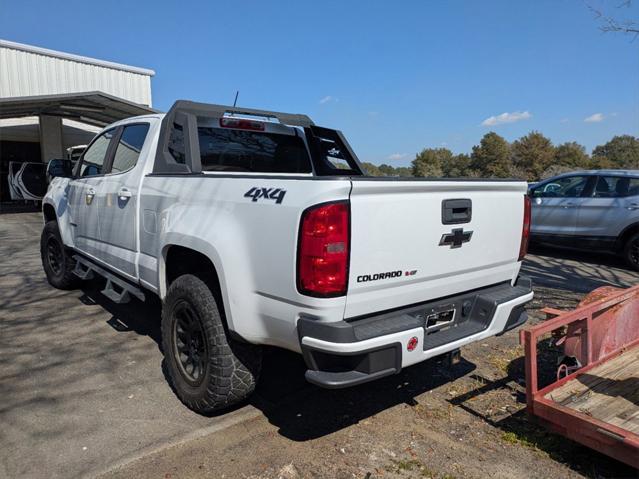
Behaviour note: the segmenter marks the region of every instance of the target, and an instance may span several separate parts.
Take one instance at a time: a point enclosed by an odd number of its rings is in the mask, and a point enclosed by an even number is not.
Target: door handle
[[[86,193],[85,196],[85,200],[87,205],[89,205],[91,204],[93,200],[95,195],[95,191],[93,188],[89,188]]]
[[[133,196],[132,195],[131,191],[126,188],[122,187],[118,192],[118,196],[121,200],[125,200],[130,198]]]
[[[631,203],[630,205],[626,207],[629,210],[635,210],[639,209],[639,204],[635,203]]]
[[[565,203],[565,204],[561,206],[566,209],[567,209],[575,207],[576,206],[572,203]]]

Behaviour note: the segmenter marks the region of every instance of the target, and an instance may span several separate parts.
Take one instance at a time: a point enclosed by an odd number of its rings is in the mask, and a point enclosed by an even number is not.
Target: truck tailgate
[[[520,250],[526,183],[513,181],[444,181],[353,178],[351,196],[351,249],[348,291],[344,318],[351,318],[435,299],[506,281],[514,281],[519,271],[518,255]]]

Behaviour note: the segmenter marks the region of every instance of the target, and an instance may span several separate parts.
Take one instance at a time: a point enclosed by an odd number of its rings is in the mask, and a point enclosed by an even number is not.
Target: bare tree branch
[[[595,19],[600,21],[601,25],[599,28],[603,33],[614,32],[618,32],[624,34],[629,34],[633,36],[633,42],[639,35],[639,25],[637,22],[628,20],[620,20],[604,14],[601,10],[594,7],[589,3],[584,1],[585,5],[592,13]],[[618,9],[631,7],[632,0],[623,0],[617,7]]]

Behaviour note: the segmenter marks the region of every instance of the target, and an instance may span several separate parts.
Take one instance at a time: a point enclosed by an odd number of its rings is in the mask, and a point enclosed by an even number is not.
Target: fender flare
[[[173,246],[178,246],[192,250],[207,257],[211,261],[218,279],[225,313],[228,326],[231,330],[235,329],[233,325],[233,317],[230,305],[227,283],[222,260],[218,252],[214,246],[200,238],[175,232],[168,232],[164,236],[159,257],[158,274],[159,296],[162,300],[166,295],[167,290],[166,263],[167,251]]]

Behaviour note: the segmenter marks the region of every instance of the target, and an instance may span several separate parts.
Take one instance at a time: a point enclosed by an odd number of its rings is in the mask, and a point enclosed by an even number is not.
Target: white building
[[[0,202],[8,199],[6,176],[9,162],[41,161],[46,162],[52,158],[63,158],[68,147],[88,143],[100,128],[114,121],[131,116],[152,112],[151,79],[155,71],[46,49],[0,39]]]

